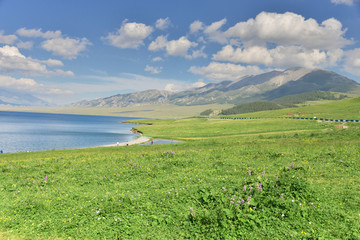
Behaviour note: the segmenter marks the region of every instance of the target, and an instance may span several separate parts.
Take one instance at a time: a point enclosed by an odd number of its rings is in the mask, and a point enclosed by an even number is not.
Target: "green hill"
[[[278,110],[257,112],[242,114],[232,115],[232,117],[284,117],[299,116],[307,118],[311,118],[315,116],[318,118],[339,119],[360,120],[360,98],[353,98],[351,99],[346,99],[333,102],[308,106],[304,107],[292,108],[286,108]]]
[[[308,101],[329,100],[340,100],[346,98],[347,96],[346,94],[321,91],[311,91],[313,92],[308,92],[300,94],[290,95],[275,99],[272,102],[286,106],[292,107],[296,107],[292,105],[298,104],[302,104]]]
[[[228,109],[222,110],[221,115],[230,115],[235,114],[246,113],[262,111],[275,110],[284,108],[285,107],[276,103],[264,101],[255,101],[257,102],[246,103],[238,105],[234,107]]]

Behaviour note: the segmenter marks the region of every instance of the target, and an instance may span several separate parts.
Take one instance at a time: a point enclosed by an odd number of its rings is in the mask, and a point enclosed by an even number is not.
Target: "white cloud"
[[[30,57],[26,57],[20,53],[19,49],[14,46],[10,46],[6,45],[7,46],[0,47],[0,73],[10,73],[30,75],[39,75],[48,76],[53,75],[70,76],[74,76],[73,72],[69,71],[65,71],[58,69],[54,71],[49,71],[44,63],[50,66],[61,66],[62,63],[60,61],[51,59],[45,61],[34,59]]]
[[[143,40],[147,38],[153,31],[153,28],[142,23],[140,23],[132,22],[128,23],[125,21],[117,32],[113,33],[109,33],[107,36],[102,38],[102,39],[107,41],[112,45],[119,48],[131,48],[136,49],[140,47],[142,45],[144,45]]]
[[[194,42],[189,41],[186,37],[182,36],[178,40],[174,40],[168,41],[166,36],[161,36],[157,37],[153,42],[151,42],[148,48],[151,51],[166,50],[167,54],[167,55],[174,56],[180,56],[185,57],[190,59],[196,57],[201,57],[204,55],[201,50],[200,50],[193,55],[189,55],[188,52],[191,47],[196,47],[198,44]]]
[[[149,72],[153,74],[157,74],[161,72],[162,71],[162,67],[155,67],[147,65],[146,66],[144,70]]]
[[[16,45],[18,48],[25,49],[32,49],[34,43],[32,41],[28,41],[24,42],[23,41],[19,41],[19,43],[18,41]]]
[[[191,89],[198,88],[202,87],[206,85],[202,80],[200,80],[194,83],[188,84],[187,83],[179,84],[170,83],[165,86],[165,90],[167,91],[176,92],[183,91]]]
[[[192,54],[191,55],[191,56],[186,57],[190,59],[197,58],[201,58],[199,57],[206,58],[207,58],[207,54],[204,53],[205,46],[204,45],[201,49],[197,50],[193,50]]]
[[[331,0],[332,3],[337,4],[344,4],[350,6],[352,6],[354,4],[355,0]]]
[[[75,39],[67,37],[68,38],[56,38],[43,41],[41,45],[45,50],[52,52],[55,56],[60,56],[67,59],[76,59],[80,52],[85,51],[87,46],[91,45],[91,42],[85,38],[79,39]]]
[[[254,75],[258,74],[263,73],[263,69],[262,71],[258,66],[245,66],[228,63],[224,63],[212,62],[207,66],[203,67],[199,67],[193,66],[189,69],[189,71],[195,74],[203,76],[210,80],[216,81],[229,80],[233,81],[241,79],[243,76],[250,75]]]
[[[41,37],[47,39],[56,38],[60,38],[62,34],[61,31],[57,30],[58,31],[50,31],[42,32],[42,29],[32,29],[20,28],[22,29],[18,29],[16,33],[20,36],[25,37]]]
[[[189,41],[185,36],[181,37],[177,40],[173,40],[168,42],[166,46],[166,50],[168,55],[175,56],[188,56],[187,54],[190,47],[194,47],[197,46],[197,43]]]
[[[47,59],[49,60],[40,61],[43,63],[49,66],[54,67],[62,67],[64,65],[60,60],[52,59]]]
[[[168,17],[164,19],[162,18],[158,19],[155,24],[155,27],[158,29],[162,30],[166,30],[171,24],[171,22],[169,18]]]
[[[35,93],[42,94],[68,94],[72,92],[68,90],[64,90],[57,88],[45,86],[42,84],[37,83],[35,80],[28,78],[19,78],[19,79],[4,75],[0,75],[0,87],[17,90]]]
[[[160,57],[155,57],[151,60],[154,62],[157,62],[162,61],[164,60]]]
[[[190,27],[190,33],[195,33],[199,31],[204,29],[204,24],[200,21],[197,20],[195,21],[192,23],[191,22],[189,29]]]
[[[227,39],[224,33],[220,31],[220,29],[227,21],[225,18],[221,20],[213,23],[210,25],[205,27],[204,32],[208,36],[211,41],[220,42],[218,43],[225,44],[227,41]]]
[[[167,37],[168,36],[160,35],[162,36],[158,36],[155,40],[151,42],[148,48],[148,50],[152,51],[156,51],[166,48],[167,42],[168,44]]]
[[[345,52],[346,57],[344,67],[345,70],[350,73],[354,75],[360,76],[360,48],[358,48]]]
[[[12,44],[17,40],[17,36],[15,35],[4,35],[4,32],[2,31],[0,31],[0,43],[7,44]]]
[[[251,46],[247,48],[238,48],[234,49],[231,45],[226,45],[220,51],[213,55],[213,60],[220,61],[228,61],[237,63],[256,64],[260,64],[268,66],[273,66],[282,68],[297,67],[302,67],[311,68],[320,67],[335,66],[339,60],[341,60],[344,52],[340,49],[327,50],[313,49],[308,49],[298,46],[278,46],[272,49],[268,49],[260,46]]]
[[[238,38],[247,45],[265,45],[265,43],[273,43],[283,45],[298,45],[308,49],[337,49],[353,43],[353,41],[345,38],[344,36],[346,29],[342,30],[342,24],[337,20],[333,18],[328,19],[319,24],[312,18],[305,20],[304,16],[289,12],[283,14],[263,12],[258,14],[255,19],[250,19],[245,22],[239,22],[234,26],[229,28],[224,34],[229,38]]]

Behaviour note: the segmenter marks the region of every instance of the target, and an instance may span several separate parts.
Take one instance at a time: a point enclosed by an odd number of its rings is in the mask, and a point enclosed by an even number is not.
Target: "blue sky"
[[[0,88],[10,89],[29,93],[55,104],[63,104],[117,94],[156,88],[177,91],[225,80],[237,80],[246,75],[252,75],[274,70],[283,70],[293,67],[321,68],[334,71],[360,82],[360,3],[356,0],[233,0],[215,1],[211,0],[153,1],[146,0],[118,1],[113,0],[101,1],[64,0],[60,1],[36,0],[0,0]]]

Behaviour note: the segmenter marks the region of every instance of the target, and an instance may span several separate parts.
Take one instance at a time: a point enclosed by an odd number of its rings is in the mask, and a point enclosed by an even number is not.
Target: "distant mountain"
[[[0,88],[0,105],[13,106],[47,106],[50,104],[45,101],[38,98],[28,93],[25,93],[20,91],[5,89]]]
[[[176,93],[166,91],[150,90],[126,94],[121,94],[105,98],[75,103],[71,106],[80,107],[122,107],[169,103],[167,104],[186,105],[199,105],[216,103],[221,104],[238,104],[256,101],[268,101],[289,95],[298,94],[315,91],[327,91],[347,93],[356,91],[360,93],[360,84],[350,79],[330,71],[319,69],[294,68],[283,71],[273,71],[253,76],[247,76],[235,81],[224,81],[217,83],[210,83],[200,88],[196,88]]]
[[[95,99],[97,100],[86,101],[86,100],[72,104],[71,106],[78,107],[119,107],[136,106],[152,104],[160,104],[168,102],[168,97],[172,93],[167,91],[153,90],[146,90],[146,91],[124,94],[120,94],[105,98]]]

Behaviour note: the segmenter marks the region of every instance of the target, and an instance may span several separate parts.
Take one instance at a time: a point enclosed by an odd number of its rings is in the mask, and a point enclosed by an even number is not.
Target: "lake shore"
[[[145,136],[140,136],[140,137],[134,140],[126,142],[119,142],[114,144],[99,146],[100,147],[110,147],[123,146],[127,146],[141,144],[145,143],[151,140],[149,139],[151,138],[149,138]]]

